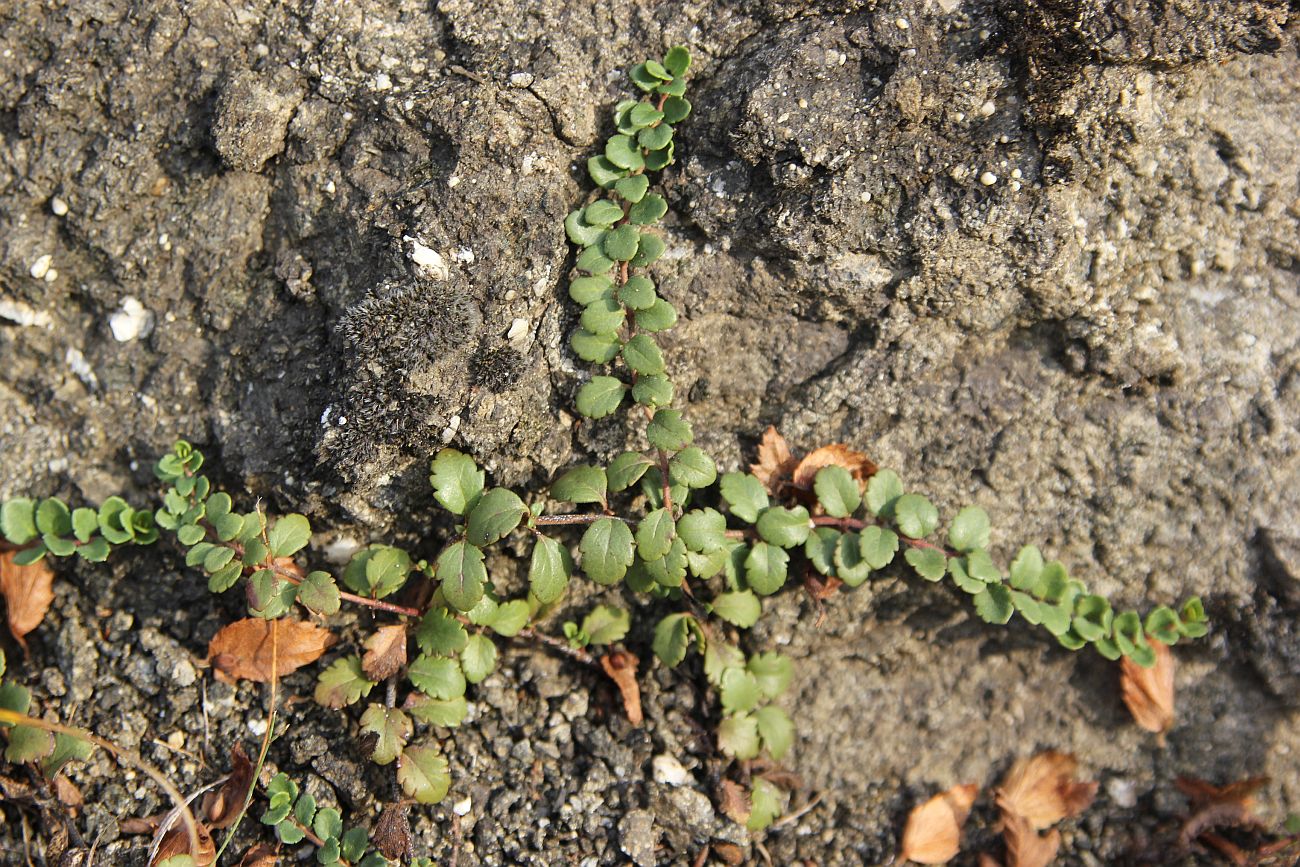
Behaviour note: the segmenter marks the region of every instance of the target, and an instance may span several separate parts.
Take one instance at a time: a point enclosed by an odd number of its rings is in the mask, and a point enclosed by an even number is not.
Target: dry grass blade
[[[622,651],[614,651],[600,658],[601,667],[619,688],[628,719],[634,725],[639,725],[644,721],[640,695],[640,688],[635,676],[640,662],[635,655]]]
[[[922,864],[942,864],[956,856],[960,849],[961,830],[978,792],[978,786],[973,784],[955,786],[931,798],[911,811],[904,829],[899,856],[899,860],[910,860]]]
[[[218,678],[230,682],[241,679],[257,682],[269,682],[274,677],[281,677],[318,659],[335,639],[328,631],[307,622],[288,620],[266,620],[258,618],[247,618],[227,625],[210,641],[208,658],[216,669]],[[278,654],[273,652],[272,632],[278,640]]]
[[[52,588],[53,574],[44,560],[23,567],[14,562],[15,552],[0,553],[0,593],[5,599],[9,629],[23,649],[27,650],[25,636],[38,627],[43,620],[54,598]]]
[[[1125,657],[1121,659],[1121,689],[1123,701],[1140,727],[1162,737],[1172,727],[1175,717],[1175,662],[1169,647],[1154,639],[1148,639],[1156,654],[1156,664],[1150,669],[1142,668]]]
[[[788,480],[796,464],[785,439],[774,426],[768,426],[758,446],[758,462],[751,465],[750,471],[764,486],[770,494],[777,495]]]
[[[1004,812],[1004,839],[1006,846],[1006,867],[1046,867],[1054,860],[1060,845],[1060,833],[1053,828],[1045,835],[1040,835],[1023,816]]]
[[[1048,751],[1015,762],[996,793],[997,802],[1002,811],[1024,817],[1035,831],[1043,830],[1066,818],[1077,815],[1091,804],[1097,792],[1097,782],[1076,782],[1077,761],[1074,756],[1054,751]]]
[[[365,643],[366,652],[362,659],[362,668],[368,678],[377,682],[382,681],[395,674],[407,663],[407,635],[405,625],[398,624],[380,627]]]
[[[864,454],[851,449],[842,443],[835,443],[817,449],[805,456],[793,469],[791,482],[793,486],[803,491],[811,491],[816,474],[821,469],[827,466],[839,466],[849,471],[861,488],[865,489],[866,482],[879,468]]]

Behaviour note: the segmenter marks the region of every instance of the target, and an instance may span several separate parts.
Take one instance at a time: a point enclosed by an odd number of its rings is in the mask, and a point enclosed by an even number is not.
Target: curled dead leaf
[[[731,780],[724,779],[721,784],[719,799],[721,812],[738,824],[743,826],[748,822],[752,809],[749,794],[743,786]]]
[[[1043,830],[1063,819],[1077,815],[1091,804],[1096,795],[1098,784],[1094,782],[1076,782],[1077,761],[1074,756],[1054,751],[1047,751],[1018,761],[1012,767],[996,792],[997,804],[1004,812],[1024,817],[1035,831]]]
[[[778,495],[783,487],[788,481],[797,462],[793,457],[786,441],[774,426],[769,426],[763,435],[758,446],[758,462],[750,465],[750,471],[764,486],[770,495]]]
[[[259,618],[247,618],[227,625],[214,636],[209,645],[208,659],[214,665],[218,678],[228,682],[242,679],[257,682],[269,682],[273,676],[281,677],[318,659],[335,639],[327,630],[306,622],[283,619],[270,621]],[[272,634],[276,637],[274,673],[272,663],[273,649]]]
[[[0,554],[0,593],[5,599],[8,625],[12,634],[26,652],[27,648],[25,636],[38,627],[43,620],[54,598],[52,589],[53,573],[44,560],[25,566],[17,565],[14,561],[16,552],[11,551]]]
[[[231,768],[228,778],[220,788],[205,795],[202,803],[201,812],[210,828],[225,829],[231,825],[241,810],[253,783],[254,767],[240,743],[236,743],[231,753]]]
[[[1180,843],[1185,849],[1194,840],[1213,828],[1228,827],[1247,829],[1261,829],[1265,826],[1253,813],[1255,804],[1253,794],[1268,782],[1270,778],[1261,776],[1239,781],[1220,787],[1196,778],[1178,777],[1174,784],[1191,802],[1191,813],[1184,823],[1180,833]]]
[[[1154,639],[1147,639],[1155,652],[1156,664],[1150,669],[1143,668],[1125,657],[1121,658],[1121,689],[1123,701],[1130,711],[1135,721],[1141,728],[1161,736],[1172,727],[1175,717],[1175,662],[1169,647]]]
[[[619,689],[628,719],[634,725],[641,725],[643,717],[639,685],[635,677],[640,662],[635,655],[624,651],[613,651],[601,657],[601,665],[606,674],[615,682]]]
[[[860,489],[864,489],[868,480],[879,468],[865,454],[848,448],[844,443],[836,443],[815,449],[798,462],[791,473],[791,484],[798,490],[811,492],[817,472],[827,466],[839,466],[849,471],[858,484]]]
[[[405,625],[398,624],[381,627],[365,641],[366,652],[362,659],[362,669],[370,680],[380,682],[397,673],[407,661],[407,635]]]
[[[79,788],[64,775],[60,773],[53,779],[53,787],[55,795],[59,802],[70,809],[73,813],[84,804],[84,797]]]
[[[957,785],[931,798],[911,811],[904,829],[898,858],[929,865],[946,863],[959,853],[961,830],[978,792],[978,786],[974,784]]]
[[[389,860],[398,860],[409,856],[412,850],[412,837],[407,816],[408,805],[405,801],[385,805],[376,824],[371,840],[372,844]]]
[[[193,858],[196,867],[207,867],[215,862],[216,849],[210,832],[204,823],[195,821],[198,840],[197,850],[191,850],[188,833],[183,822],[177,821],[164,835],[150,863],[150,867],[156,866],[172,856],[187,854]]]
[[[1025,817],[1004,811],[1003,815],[1004,827],[1003,834],[1006,847],[1006,867],[1046,867],[1054,860],[1060,845],[1060,832],[1052,828],[1046,835],[1040,835]]]
[[[238,867],[277,867],[280,862],[280,858],[275,848],[268,844],[262,843],[256,845],[245,852],[240,861]]]

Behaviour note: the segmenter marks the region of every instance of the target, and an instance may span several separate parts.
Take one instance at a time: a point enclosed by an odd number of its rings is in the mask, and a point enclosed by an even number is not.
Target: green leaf
[[[606,230],[599,226],[591,226],[582,219],[582,210],[575,210],[567,216],[564,224],[567,236],[573,244],[585,247],[593,245],[602,239],[606,234]]]
[[[787,508],[777,506],[765,509],[759,514],[756,526],[759,535],[765,542],[785,548],[792,548],[805,544],[811,529],[811,524],[807,509],[802,506]]]
[[[723,547],[726,543],[726,521],[722,514],[711,508],[691,510],[685,513],[677,523],[677,532],[689,550],[700,553],[709,553]]]
[[[632,68],[629,74],[632,81],[638,88],[644,91],[652,91],[660,84],[660,79],[652,75],[647,69],[645,63],[641,63]]]
[[[398,760],[397,777],[404,793],[420,804],[436,804],[444,799],[450,787],[451,779],[447,762],[435,745],[408,747]]]
[[[967,558],[954,557],[948,560],[948,571],[956,585],[964,591],[972,595],[982,592],[986,586],[986,582],[970,575],[967,566]]]
[[[860,550],[864,559],[873,570],[879,570],[884,568],[892,562],[899,547],[899,537],[891,530],[877,526],[868,526],[861,531],[859,540]]]
[[[235,561],[209,576],[208,585],[209,592],[222,593],[234,586],[243,573],[244,566],[241,562]]]
[[[469,514],[466,531],[466,538],[471,545],[482,547],[497,542],[514,530],[529,512],[523,502],[513,491],[503,488],[494,488],[484,494]]]
[[[1027,622],[1033,625],[1040,625],[1043,621],[1042,604],[1026,593],[1016,590],[1010,590],[1010,597],[1015,608]]]
[[[25,687],[11,681],[0,684],[0,708],[12,711],[16,713],[26,715],[30,709],[31,698],[30,691]],[[13,724],[7,723],[0,723],[0,729],[10,728]]]
[[[674,391],[671,381],[665,375],[649,375],[638,377],[632,389],[633,400],[640,405],[655,407],[664,407],[670,405],[673,399]]]
[[[468,714],[468,704],[463,696],[447,700],[434,698],[424,695],[413,694],[406,699],[405,707],[411,716],[423,723],[451,728],[459,726]]]
[[[598,199],[587,206],[584,211],[584,220],[591,225],[610,226],[624,217],[623,209],[608,199]]]
[[[412,566],[409,554],[400,549],[384,545],[371,545],[369,551],[369,555],[364,565],[364,577],[371,596],[375,598],[382,598],[395,592],[403,586],[411,570]]]
[[[76,551],[79,556],[89,562],[102,562],[106,561],[112,551],[109,544],[104,538],[100,537],[78,547]]]
[[[43,543],[50,553],[56,556],[63,557],[70,556],[75,553],[77,547],[75,542],[70,538],[64,539],[47,533],[42,538]]]
[[[28,726],[17,725],[8,732],[9,742],[4,752],[4,758],[11,763],[18,764],[37,761],[52,754],[55,748],[55,741],[51,732]]]
[[[1069,631],[1072,619],[1071,612],[1067,607],[1040,602],[1038,612],[1041,624],[1055,636],[1059,637]]]
[[[605,146],[604,155],[607,160],[616,166],[633,172],[645,168],[645,163],[639,147],[634,139],[628,135],[618,134],[609,138]]]
[[[455,659],[421,654],[408,665],[408,678],[415,687],[431,697],[444,700],[449,700],[464,696],[466,681],[460,666]],[[464,652],[468,652],[469,642],[467,641],[466,647]]]
[[[824,467],[817,472],[814,481],[814,490],[821,505],[829,516],[844,518],[849,517],[861,504],[861,497],[857,482],[845,468],[833,465]]]
[[[649,561],[657,559],[667,554],[676,533],[676,527],[671,514],[664,507],[649,512],[639,523],[635,534],[638,552],[643,559]]]
[[[454,449],[447,448],[440,451],[431,464],[430,483],[434,490],[435,499],[446,509],[456,515],[464,515],[474,506],[484,489],[485,475],[472,458]]]
[[[666,616],[656,625],[652,648],[662,662],[670,667],[674,667],[681,663],[690,647],[693,639],[699,632],[699,626],[689,614],[679,613]]]
[[[359,656],[352,655],[336,660],[319,675],[314,697],[317,703],[323,706],[337,709],[354,703],[368,694],[375,684],[364,677]]]
[[[647,277],[638,275],[630,277],[619,289],[617,294],[619,302],[634,310],[642,310],[649,309],[657,299],[654,283]]]
[[[937,509],[925,498],[916,494],[903,494],[894,503],[894,517],[901,532],[910,538],[920,539],[932,534],[937,527],[939,519]]]
[[[568,552],[555,540],[546,536],[539,536],[535,543],[530,561],[529,576],[530,591],[540,604],[546,605],[556,601],[562,597],[567,587],[570,569]]]
[[[788,657],[774,651],[755,655],[748,660],[747,669],[755,675],[761,692],[765,700],[773,700],[785,692],[793,678],[793,663]]]
[[[785,811],[785,798],[782,792],[777,786],[762,777],[754,779],[750,798],[751,808],[750,815],[746,825],[747,830],[756,832],[766,828]]]
[[[617,183],[627,172],[609,160],[604,155],[589,158],[587,162],[588,172],[592,179],[599,187],[607,189]]]
[[[729,506],[731,513],[749,523],[757,521],[760,511],[767,508],[770,502],[767,493],[762,484],[756,477],[746,473],[732,472],[723,475],[720,487],[720,493]]]
[[[570,298],[576,303],[585,306],[600,300],[612,298],[614,293],[613,281],[609,276],[605,275],[580,277],[570,282],[569,291]]]
[[[585,306],[579,321],[582,328],[591,333],[599,335],[615,335],[623,325],[626,315],[625,309],[611,296],[599,298]]]
[[[760,600],[750,590],[720,594],[712,601],[712,613],[731,624],[741,628],[750,628],[756,623],[762,612],[762,606]]]
[[[668,409],[657,409],[646,429],[646,438],[656,448],[671,452],[679,450],[690,444],[692,440],[691,426],[683,419],[680,411]]]
[[[661,80],[667,81],[672,79],[673,75],[666,70],[663,65],[654,60],[647,60],[644,64],[645,70],[651,75]]]
[[[758,731],[757,721],[751,714],[728,717],[720,722],[718,729],[718,748],[725,754],[741,760],[749,760],[757,757],[762,747]]]
[[[643,563],[645,570],[656,583],[663,587],[672,588],[680,587],[684,580],[686,574],[687,554],[684,542],[679,538],[675,538],[672,542],[668,552],[663,556]]]
[[[487,577],[482,549],[461,540],[445,548],[438,558],[435,569],[435,573],[440,582],[443,595],[447,602],[461,611],[468,611],[476,605],[483,596]]]
[[[975,594],[973,600],[977,614],[986,622],[998,624],[1005,624],[1012,615],[1014,608],[1008,588],[999,583],[985,585],[979,593]]]
[[[576,267],[593,275],[605,275],[612,269],[614,264],[612,260],[604,256],[601,248],[593,246],[585,249],[578,257]],[[585,302],[579,301],[580,304]]]
[[[186,524],[177,530],[177,536],[178,540],[182,545],[191,546],[196,544],[202,540],[206,535],[203,528],[194,524]]]
[[[779,707],[769,705],[758,710],[755,714],[759,734],[764,746],[772,758],[779,761],[788,752],[794,741],[794,726],[787,714]]]
[[[608,232],[604,239],[603,248],[606,256],[614,260],[622,262],[631,260],[636,254],[640,238],[640,233],[634,226],[626,224]]]
[[[363,827],[354,827],[345,832],[339,839],[341,843],[342,856],[350,861],[354,861],[360,859],[364,853],[369,841],[368,831]]]
[[[631,222],[640,225],[647,225],[657,222],[667,213],[667,201],[661,196],[651,192],[629,209],[628,216]],[[651,147],[647,140],[656,141],[665,135],[670,137],[672,133],[671,127],[661,126],[653,129],[644,130],[640,137],[643,145]]]
[[[568,471],[553,484],[550,493],[552,498],[577,504],[590,503],[605,503],[607,498],[607,480],[605,471],[601,468],[589,466],[579,466]]]
[[[96,510],[81,507],[74,510],[72,514],[72,529],[79,542],[86,543],[98,528],[98,519]]]
[[[1042,574],[1044,563],[1041,553],[1035,545],[1029,545],[1021,548],[1010,567],[1010,585],[1017,590],[1024,591],[1033,591],[1037,585]]]
[[[658,298],[649,309],[635,312],[635,322],[638,329],[645,332],[659,332],[670,328],[677,322],[677,313],[674,307],[663,298]]]
[[[417,644],[425,654],[447,656],[457,653],[464,648],[468,640],[468,635],[462,624],[458,621],[444,608],[436,607],[429,610],[422,619],[415,633]]]
[[[923,579],[934,582],[941,580],[946,573],[948,566],[947,559],[941,551],[931,548],[909,548],[905,554],[905,559]]]
[[[624,521],[613,518],[602,518],[591,524],[584,533],[579,546],[582,570],[596,583],[604,585],[614,585],[625,575],[634,558],[633,534]]]
[[[648,178],[644,175],[637,175],[619,179],[615,184],[615,191],[627,201],[633,203],[639,202],[647,192],[649,184]],[[658,113],[661,119],[663,113]]]
[[[753,545],[744,561],[745,575],[749,588],[760,595],[770,595],[776,592],[784,585],[787,575],[789,556],[782,548],[762,542],[758,542]]]
[[[15,553],[13,562],[19,566],[26,566],[31,565],[41,560],[49,551],[43,542]]]
[[[664,115],[664,122],[670,124],[676,124],[683,120],[690,114],[691,108],[691,103],[686,99],[680,96],[670,96],[664,103],[663,109]]]
[[[639,102],[629,110],[629,118],[632,124],[638,128],[648,127],[660,121],[664,114],[648,102]]]
[[[225,546],[211,546],[202,559],[202,565],[205,572],[213,573],[223,568],[233,560],[235,553],[233,549]],[[201,547],[202,543],[192,548],[191,553]]]
[[[1097,595],[1084,595],[1075,600],[1072,627],[1073,631],[1087,642],[1094,642],[1110,636],[1113,623],[1113,612],[1109,603],[1104,597]],[[1172,616],[1172,610],[1166,608]]]
[[[704,650],[704,671],[709,682],[716,686],[721,687],[722,678],[729,669],[745,668],[745,658],[743,652],[736,646],[721,640],[710,640]]]
[[[805,555],[816,570],[824,576],[833,573],[835,552],[841,532],[831,527],[816,527],[809,535],[804,547]]]
[[[51,780],[71,761],[87,761],[93,752],[93,745],[76,737],[62,733],[56,733],[54,737],[54,747],[52,752],[41,761],[41,772],[47,780]]]
[[[981,507],[969,506],[959,511],[952,521],[948,533],[949,542],[956,551],[966,552],[987,548],[990,541],[990,528],[988,516]]]
[[[6,501],[0,509],[0,529],[9,542],[16,545],[26,545],[39,535],[35,522],[36,506],[32,500],[25,498],[16,498]]]
[[[684,46],[675,46],[668,51],[663,60],[663,67],[674,77],[682,77],[690,66],[691,59],[689,51]]]
[[[465,648],[460,655],[460,660],[465,678],[468,682],[476,684],[481,682],[489,676],[495,668],[497,656],[496,646],[490,638],[481,634],[471,635]]]
[[[42,501],[37,508],[35,520],[36,527],[43,535],[61,537],[71,534],[73,529],[71,514],[67,505],[57,498],[49,498]]]
[[[671,481],[692,488],[706,488],[717,480],[717,471],[714,462],[702,449],[693,446],[683,449],[669,461],[669,473]]]
[[[646,267],[659,259],[666,249],[664,241],[657,236],[646,232],[642,232],[638,251],[636,255],[631,259],[630,263],[633,267],[642,268]],[[650,331],[663,329],[651,328],[645,324],[639,322],[640,327]]]
[[[747,713],[755,707],[760,697],[760,693],[756,678],[748,671],[736,667],[723,672],[719,691],[721,703],[725,712],[730,714]]]
[[[577,409],[584,416],[595,419],[602,418],[614,412],[622,402],[627,392],[627,386],[618,379],[608,376],[595,376],[580,388],[576,400]]]
[[[490,626],[496,633],[505,637],[512,637],[516,635],[528,624],[530,613],[528,600],[522,599],[515,599],[503,603],[498,606],[491,619],[486,625]]]
[[[630,613],[623,609],[606,605],[600,605],[587,614],[582,623],[581,630],[587,637],[589,644],[608,645],[622,640],[628,633],[630,626]]]
[[[308,519],[300,514],[291,514],[280,518],[269,531],[267,537],[270,547],[271,555],[276,558],[291,556],[306,546],[310,540],[311,531]]]
[[[645,334],[637,334],[624,344],[621,354],[624,361],[631,370],[643,375],[656,375],[663,374],[665,370],[663,355],[658,345],[652,336]]]
[[[413,724],[408,716],[400,710],[371,703],[360,719],[360,731],[377,736],[371,757],[376,764],[383,765],[390,764],[401,754],[406,743],[413,732]]]
[[[311,571],[298,586],[297,601],[312,612],[327,616],[336,614],[340,607],[340,592],[332,576],[322,571]]]
[[[857,587],[866,581],[873,569],[862,555],[861,544],[858,534],[849,532],[841,535],[834,554],[835,575],[850,587]]]
[[[658,126],[641,130],[637,137],[638,145],[652,152],[644,158],[646,167],[652,170],[658,170],[672,160],[670,156],[665,160],[655,152],[662,153],[665,148],[669,147],[673,139],[674,129],[670,124],[664,123]],[[661,209],[657,204],[638,216],[629,212],[629,217],[636,223],[647,224],[657,221],[668,210],[665,202]],[[650,195],[632,209],[641,208],[654,194]],[[662,197],[654,196],[661,201]]]
[[[900,479],[894,471],[884,468],[873,475],[868,483],[866,494],[867,506],[873,515],[886,519],[894,518],[896,502],[905,493]]]
[[[966,570],[972,578],[988,583],[996,583],[1002,580],[1001,572],[994,563],[986,550],[981,549],[972,551],[964,558]]]
[[[637,482],[653,464],[651,460],[643,454],[636,452],[624,452],[616,457],[610,464],[607,470],[608,489],[621,492]]]

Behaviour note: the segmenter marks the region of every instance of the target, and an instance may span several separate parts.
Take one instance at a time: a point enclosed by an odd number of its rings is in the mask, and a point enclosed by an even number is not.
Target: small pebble
[[[896,18],[895,25],[901,30],[908,30],[910,27],[910,23],[904,18]]]
[[[662,784],[674,786],[681,786],[687,783],[690,778],[689,774],[676,757],[668,754],[662,754],[655,757],[652,762],[654,780]]]
[[[119,342],[128,342],[137,338],[146,336],[153,330],[153,314],[149,311],[135,298],[128,296],[122,302],[121,308],[109,316],[109,324],[115,339]]]
[[[380,72],[375,76],[374,83],[374,89],[380,91],[391,89],[392,85],[391,78],[386,73]]]
[[[529,325],[528,320],[521,318],[514,318],[506,336],[508,341],[513,341],[526,333]]]
[[[454,804],[452,808],[453,813],[458,816],[464,816],[468,814],[472,808],[472,801],[471,797],[467,796]]]
[[[57,216],[65,216],[69,211],[69,207],[66,201],[61,198],[56,196],[51,200],[50,205],[51,212]]]
[[[35,279],[40,280],[44,279],[51,268],[52,262],[52,255],[46,253],[34,261],[30,268],[30,275]]]
[[[997,182],[997,177],[993,172],[986,171],[981,174],[979,179],[982,184],[986,186],[991,186]]]
[[[509,79],[511,86],[519,88],[526,88],[533,84],[534,80],[534,76],[530,73],[526,72],[516,72],[511,74]]]
[[[987,117],[992,115],[996,109],[996,103],[992,100],[986,100],[981,106],[979,111],[981,115]]]

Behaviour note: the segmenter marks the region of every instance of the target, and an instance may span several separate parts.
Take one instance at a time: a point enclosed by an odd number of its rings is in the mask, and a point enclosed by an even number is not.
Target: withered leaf
[[[1098,784],[1094,782],[1076,782],[1077,761],[1074,756],[1054,751],[1045,751],[1034,756],[1017,761],[1009,771],[996,793],[997,802],[1002,811],[1024,817],[1035,831],[1042,830],[1065,818],[1076,815],[1089,806],[1095,797]]]
[[[389,860],[398,860],[409,856],[412,849],[412,839],[407,817],[408,805],[404,802],[386,804],[381,813],[372,836],[371,843]]]
[[[1169,647],[1154,639],[1148,639],[1155,653],[1157,663],[1150,669],[1143,668],[1125,657],[1121,658],[1121,688],[1123,701],[1130,711],[1135,721],[1141,728],[1161,736],[1172,727],[1175,716],[1175,690],[1174,681],[1176,664]]]
[[[1006,847],[1006,867],[1046,867],[1056,856],[1060,843],[1060,832],[1052,828],[1046,835],[1040,835],[1023,816],[1003,811],[1004,829],[1003,834]]]
[[[236,743],[231,752],[231,769],[228,778],[220,788],[205,795],[202,803],[201,812],[210,827],[224,830],[232,824],[242,808],[253,782],[254,770],[253,764],[245,753],[241,744]]]
[[[407,663],[407,637],[405,625],[398,624],[381,627],[365,641],[366,652],[362,659],[362,668],[368,678],[373,681],[382,681],[395,674]]]
[[[285,619],[267,621],[260,618],[247,618],[228,625],[219,631],[210,642],[208,658],[216,669],[218,678],[230,682],[240,679],[268,683],[273,677],[281,677],[319,658],[335,639],[328,631],[310,623]],[[274,673],[272,669],[273,633],[276,639]]]
[[[978,792],[978,786],[974,784],[956,785],[911,810],[903,832],[899,860],[909,860],[929,865],[946,863],[959,853],[961,830]]]
[[[769,426],[763,435],[758,447],[758,462],[750,466],[751,473],[764,485],[769,494],[776,495],[788,480],[797,462],[792,456],[786,441],[774,426]]]
[[[722,813],[738,824],[743,826],[748,822],[752,808],[749,795],[743,786],[731,780],[722,780],[719,801]]]
[[[718,858],[728,865],[736,867],[744,862],[744,852],[739,846],[733,843],[715,840],[711,844],[712,851]]]
[[[240,861],[238,867],[277,867],[280,862],[280,858],[275,848],[268,844],[262,843],[254,846],[245,852]]]
[[[60,773],[54,778],[53,783],[54,792],[59,802],[74,812],[84,804],[84,797],[79,788],[64,775]]]
[[[183,821],[178,820],[164,835],[153,858],[150,863],[151,867],[160,863],[173,856],[185,854],[189,854],[194,860],[196,867],[207,867],[215,862],[216,849],[208,828],[201,822],[196,821],[198,844],[198,850],[191,850],[188,832]]]
[[[27,651],[25,636],[38,627],[43,620],[54,598],[52,589],[53,575],[45,560],[25,566],[14,564],[15,551],[0,553],[0,595],[3,595],[6,603],[8,626],[15,639]]]
[[[986,853],[981,853],[978,860],[978,867],[1003,867],[1003,865],[994,857]]]
[[[601,665],[606,674],[615,682],[619,689],[628,719],[634,725],[641,725],[643,717],[639,685],[636,678],[639,661],[635,655],[622,651],[613,651],[601,657]]]
[[[814,450],[797,463],[792,472],[791,484],[802,491],[812,491],[815,477],[818,471],[827,466],[839,466],[849,471],[858,484],[860,489],[864,489],[868,480],[879,468],[865,454],[848,448],[844,443],[835,443]]]
[[[1255,806],[1253,794],[1268,782],[1269,778],[1260,776],[1239,781],[1220,787],[1199,779],[1186,777],[1177,777],[1174,784],[1191,802],[1192,811],[1180,831],[1180,843],[1185,847],[1213,827],[1233,827],[1247,829],[1264,827],[1262,822],[1252,814]]]

